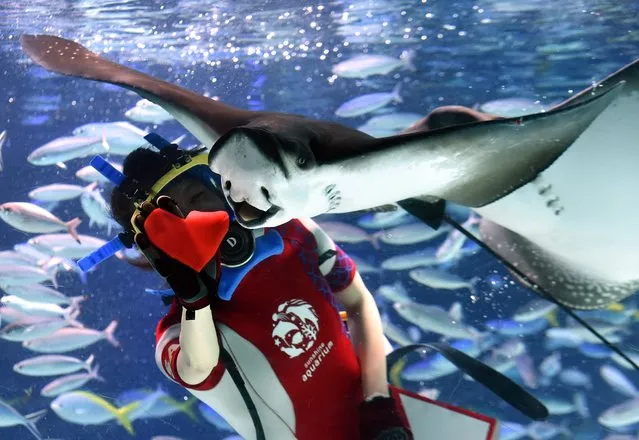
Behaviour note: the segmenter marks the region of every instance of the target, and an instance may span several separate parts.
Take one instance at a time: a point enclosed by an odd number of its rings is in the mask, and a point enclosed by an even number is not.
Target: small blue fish
[[[10,405],[6,402],[0,399],[0,427],[8,427],[21,425],[26,427],[36,439],[42,440],[42,437],[35,425],[36,421],[42,417],[46,412],[46,410],[42,410],[32,414],[25,416],[22,415]]]
[[[194,412],[193,407],[199,400],[193,397],[191,397],[184,401],[179,401],[167,394],[156,400],[154,404],[148,408],[144,413],[133,414],[133,417],[140,418],[164,418],[181,412],[185,413],[188,417],[194,421],[198,420],[197,414]],[[116,403],[120,406],[124,406],[130,403],[138,401],[143,401],[155,392],[151,389],[134,389],[121,393],[116,399]]]
[[[538,319],[526,322],[520,322],[512,320],[491,320],[486,322],[486,328],[505,336],[524,336],[538,333],[544,330],[548,325],[548,321],[544,319]]]
[[[46,114],[35,114],[24,117],[20,123],[24,126],[37,126],[42,125],[49,121],[50,120],[50,116]]]
[[[377,229],[390,228],[404,224],[412,221],[411,216],[404,210],[400,208],[394,211],[372,213],[362,216],[357,222],[359,226],[368,229]]]
[[[129,434],[134,435],[134,431],[129,417],[130,413],[139,406],[139,402],[135,402],[123,407],[116,407],[99,396],[89,392],[81,391],[73,391],[58,396],[50,405],[51,409],[62,419],[68,422],[81,425],[99,425],[116,419]]]

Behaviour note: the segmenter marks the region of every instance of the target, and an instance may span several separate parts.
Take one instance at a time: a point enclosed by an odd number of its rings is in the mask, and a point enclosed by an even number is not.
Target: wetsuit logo
[[[319,329],[319,320],[317,314],[311,305],[304,301],[299,299],[293,299],[282,304],[278,307],[277,312],[272,316],[273,324],[272,336],[275,344],[278,347],[291,358],[295,358],[311,349],[315,343]]]

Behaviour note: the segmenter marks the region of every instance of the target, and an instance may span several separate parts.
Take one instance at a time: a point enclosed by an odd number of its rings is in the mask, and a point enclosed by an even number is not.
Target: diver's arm
[[[349,270],[344,270],[343,261],[337,261],[340,255],[353,264],[349,257],[341,251],[316,222],[308,218],[300,218],[299,221],[314,235],[320,257],[328,251],[333,251],[333,255],[324,261],[320,261],[320,271],[325,277],[335,273],[336,265],[338,272],[345,276],[340,280],[330,283],[336,299],[347,313],[349,333],[361,365],[364,397],[368,398],[376,395],[389,396],[386,378],[386,350],[385,339],[380,315],[373,297],[366,287],[358,272],[353,267]]]
[[[335,295],[336,300],[340,303],[347,313],[348,317],[348,329],[357,354],[360,360],[363,391],[365,399],[370,398],[376,395],[389,396],[387,379],[385,346],[381,318],[375,300],[365,285],[359,273],[356,273],[350,285]]]
[[[182,307],[182,313],[180,335],[180,350],[178,354],[176,366],[179,377],[187,384],[194,385],[201,383],[209,376],[219,361],[219,344],[213,319],[211,307],[206,307],[194,311],[194,319],[187,319],[187,310]]]

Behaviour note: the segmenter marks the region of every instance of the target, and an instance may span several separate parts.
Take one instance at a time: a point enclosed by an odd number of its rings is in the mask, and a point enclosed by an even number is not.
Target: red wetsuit
[[[335,305],[334,296],[350,285],[356,272],[355,264],[321,229],[311,232],[298,219],[273,229],[281,235],[284,247],[281,254],[271,256],[251,269],[236,288],[231,301],[213,300],[212,307],[219,341],[233,357],[261,419],[267,439],[280,440],[296,439],[303,440],[355,440],[359,438],[359,406],[362,400],[361,380],[359,363]],[[179,351],[179,334],[181,311],[176,302],[159,324],[156,333],[156,361],[164,373],[214,409],[246,439],[255,439],[255,430],[245,404],[221,360],[206,380],[195,386],[186,385],[177,374],[176,362]],[[335,249],[338,254],[318,267],[318,257],[329,249]]]

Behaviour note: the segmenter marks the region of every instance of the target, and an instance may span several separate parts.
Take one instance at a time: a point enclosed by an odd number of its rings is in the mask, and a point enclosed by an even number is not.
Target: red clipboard
[[[498,420],[487,416],[445,403],[429,399],[418,394],[390,386],[390,390],[405,420],[410,426],[415,440],[441,440],[445,439],[472,440],[499,440]]]

